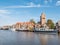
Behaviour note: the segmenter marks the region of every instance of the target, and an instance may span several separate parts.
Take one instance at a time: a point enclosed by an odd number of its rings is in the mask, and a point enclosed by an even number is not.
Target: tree
[[[32,27],[29,26],[30,31],[33,31],[35,27],[36,21],[35,23],[34,19],[30,19],[30,21],[33,25],[33,27],[31,26]]]
[[[33,20],[35,19],[30,19],[30,23],[31,21],[34,25],[35,24],[37,23]]]
[[[54,29],[55,25],[54,27],[54,22],[50,19],[47,20],[47,25],[50,29]]]

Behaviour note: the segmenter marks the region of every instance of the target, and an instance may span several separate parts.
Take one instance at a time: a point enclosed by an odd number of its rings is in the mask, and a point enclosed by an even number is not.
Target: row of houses
[[[11,28],[15,28],[16,30],[20,30],[18,29],[23,30],[32,30],[34,28],[34,24],[31,22],[17,22],[17,23],[11,26]]]
[[[13,28],[17,30],[21,29],[26,30],[33,30],[33,29],[35,25],[36,24],[34,24],[31,22],[17,22],[17,23],[10,26],[4,26],[0,28],[2,30],[8,30],[13,29]]]

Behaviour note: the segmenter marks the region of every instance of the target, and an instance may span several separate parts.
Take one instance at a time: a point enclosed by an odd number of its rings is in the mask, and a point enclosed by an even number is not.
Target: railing
[[[42,28],[35,28],[36,31],[56,31],[54,29],[50,29]]]

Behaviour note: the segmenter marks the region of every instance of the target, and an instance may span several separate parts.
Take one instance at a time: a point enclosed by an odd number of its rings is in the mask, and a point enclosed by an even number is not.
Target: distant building
[[[17,30],[18,29],[23,28],[29,30],[29,28],[33,28],[34,26],[34,24],[30,22],[17,22],[15,26]]]
[[[46,17],[44,13],[42,13],[40,17],[40,24],[42,27],[46,27],[47,26],[46,23]]]
[[[40,28],[49,28],[46,24],[46,17],[44,13],[42,13],[40,17],[40,22],[38,22],[35,26],[35,27]]]
[[[46,23],[46,17],[44,13],[42,13],[40,17],[40,19],[41,25],[47,24]]]
[[[56,29],[59,30],[60,33],[60,22],[59,20],[56,24]]]
[[[0,28],[3,30],[7,30],[11,27],[9,26],[4,26]]]

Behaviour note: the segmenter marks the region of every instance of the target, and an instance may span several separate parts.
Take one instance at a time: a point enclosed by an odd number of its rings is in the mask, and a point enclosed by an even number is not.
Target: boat
[[[27,29],[23,27],[24,28],[19,28],[15,30],[17,31],[29,31]]]
[[[14,28],[9,29],[12,31],[16,31],[16,29]]]
[[[51,32],[55,33],[58,33],[58,30],[51,29],[41,28],[36,28],[35,27],[34,32],[46,32],[53,33]]]

